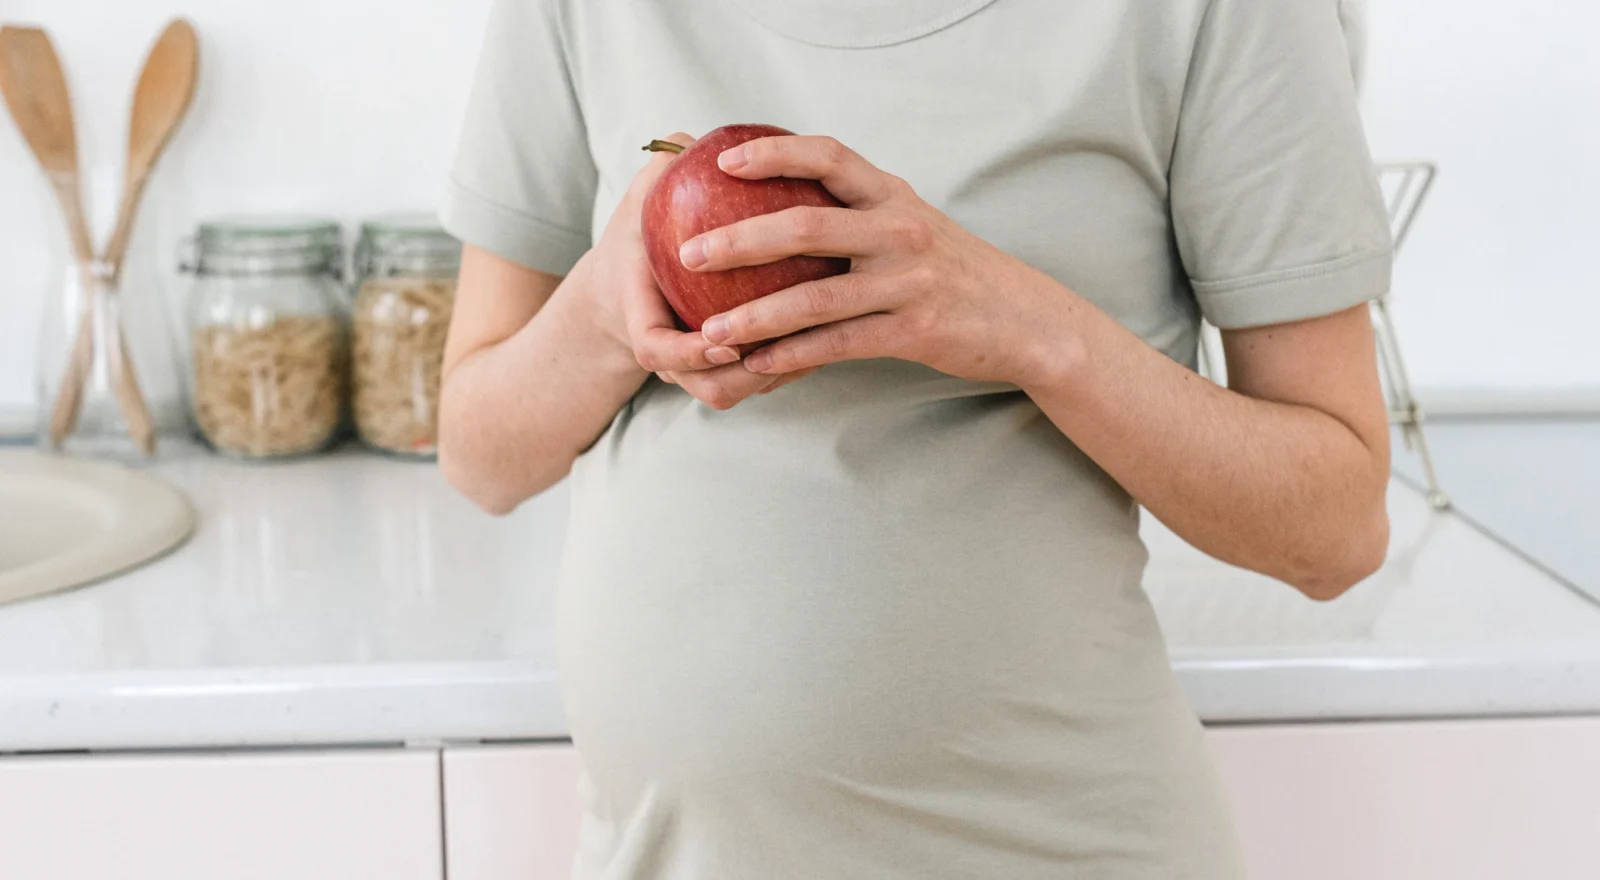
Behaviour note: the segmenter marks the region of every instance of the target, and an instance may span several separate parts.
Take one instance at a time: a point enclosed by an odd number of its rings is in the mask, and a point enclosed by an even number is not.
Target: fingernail
[[[715,346],[708,349],[705,356],[710,363],[718,365],[731,364],[739,359],[739,354],[734,348],[723,346]]]
[[[749,161],[749,147],[741,145],[723,151],[718,158],[719,166],[725,171],[731,172],[745,167]]]
[[[764,352],[758,352],[751,355],[745,359],[745,366],[749,371],[757,373],[763,373],[772,368],[772,359],[770,355]]]
[[[680,249],[680,261],[687,268],[694,269],[704,265],[707,261],[705,245],[700,239],[696,238],[684,243]]]
[[[702,328],[702,335],[707,342],[714,344],[719,344],[726,341],[730,336],[729,321],[724,315],[717,315],[706,320]]]

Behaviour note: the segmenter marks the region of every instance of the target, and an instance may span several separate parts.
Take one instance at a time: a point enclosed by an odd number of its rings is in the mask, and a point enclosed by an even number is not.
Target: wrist
[[[622,315],[613,295],[609,295],[591,250],[580,259],[557,289],[550,304],[572,331],[581,350],[595,353],[604,372],[643,376],[645,372],[635,358]]]
[[[1041,275],[1038,280],[1046,287],[1041,292],[1041,300],[1045,305],[1038,314],[1028,315],[1021,334],[1019,376],[1012,382],[1027,393],[1059,393],[1080,383],[1089,359],[1085,328],[1093,321],[1087,320],[1094,309],[1088,301],[1055,280]]]

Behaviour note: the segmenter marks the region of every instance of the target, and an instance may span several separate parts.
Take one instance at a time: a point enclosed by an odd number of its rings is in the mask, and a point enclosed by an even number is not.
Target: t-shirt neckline
[[[907,42],[944,29],[982,10],[997,0],[727,0],[735,7],[764,27],[801,42],[831,48],[875,48]]]

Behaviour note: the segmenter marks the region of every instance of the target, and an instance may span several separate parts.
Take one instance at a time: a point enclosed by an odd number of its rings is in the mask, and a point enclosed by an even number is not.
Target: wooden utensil
[[[67,220],[75,258],[86,270],[93,259],[93,250],[79,195],[77,146],[70,98],[60,64],[48,35],[40,29],[11,26],[0,27],[0,90],[21,133],[46,174]]]
[[[93,251],[79,195],[76,138],[69,93],[54,48],[47,34],[39,29],[10,26],[0,27],[0,90],[17,126],[40,165],[57,198],[68,225],[70,241],[84,296],[89,297],[94,281],[91,274]],[[58,446],[74,425],[81,400],[81,390],[92,361],[92,340],[80,333],[74,344],[50,425],[51,443]],[[91,320],[92,310],[85,302],[84,319]]]
[[[80,198],[77,146],[70,96],[58,57],[47,34],[38,28],[0,27],[0,91],[19,128],[55,192],[68,225],[71,244],[86,301],[60,391],[50,421],[50,443],[58,447],[75,426],[82,401],[82,390],[93,363],[93,312],[104,281],[94,264],[93,248]],[[154,451],[148,411],[136,384],[114,383],[118,404],[145,453]],[[113,368],[132,376],[123,347],[114,346]]]
[[[116,224],[101,261],[111,286],[119,280],[138,206],[150,174],[192,101],[198,76],[198,42],[192,26],[181,17],[171,22],[152,46],[135,88],[130,118],[123,193]],[[119,402],[143,399],[119,325],[112,346],[117,354],[111,361],[113,382]],[[123,415],[136,442],[148,454],[153,452],[155,433],[147,409],[123,407]]]
[[[152,46],[135,89],[130,120],[124,191],[117,222],[104,254],[114,282],[119,276],[131,234],[134,217],[149,175],[191,103],[198,78],[198,43],[193,27],[180,17],[171,22]]]

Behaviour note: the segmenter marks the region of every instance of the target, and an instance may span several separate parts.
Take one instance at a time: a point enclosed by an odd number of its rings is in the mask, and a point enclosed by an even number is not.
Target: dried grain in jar
[[[304,454],[324,449],[337,438],[345,417],[348,362],[347,324],[340,281],[343,252],[338,226],[330,222],[292,218],[249,218],[203,223],[185,268],[196,275],[188,311],[188,392],[195,429],[203,441],[218,452],[248,458],[272,458]]]
[[[354,422],[360,438],[370,447],[395,455],[431,458],[437,450],[438,408],[444,347],[452,313],[461,246],[430,218],[406,215],[377,219],[364,224],[356,256],[358,284],[352,318],[353,343],[352,388]]]

